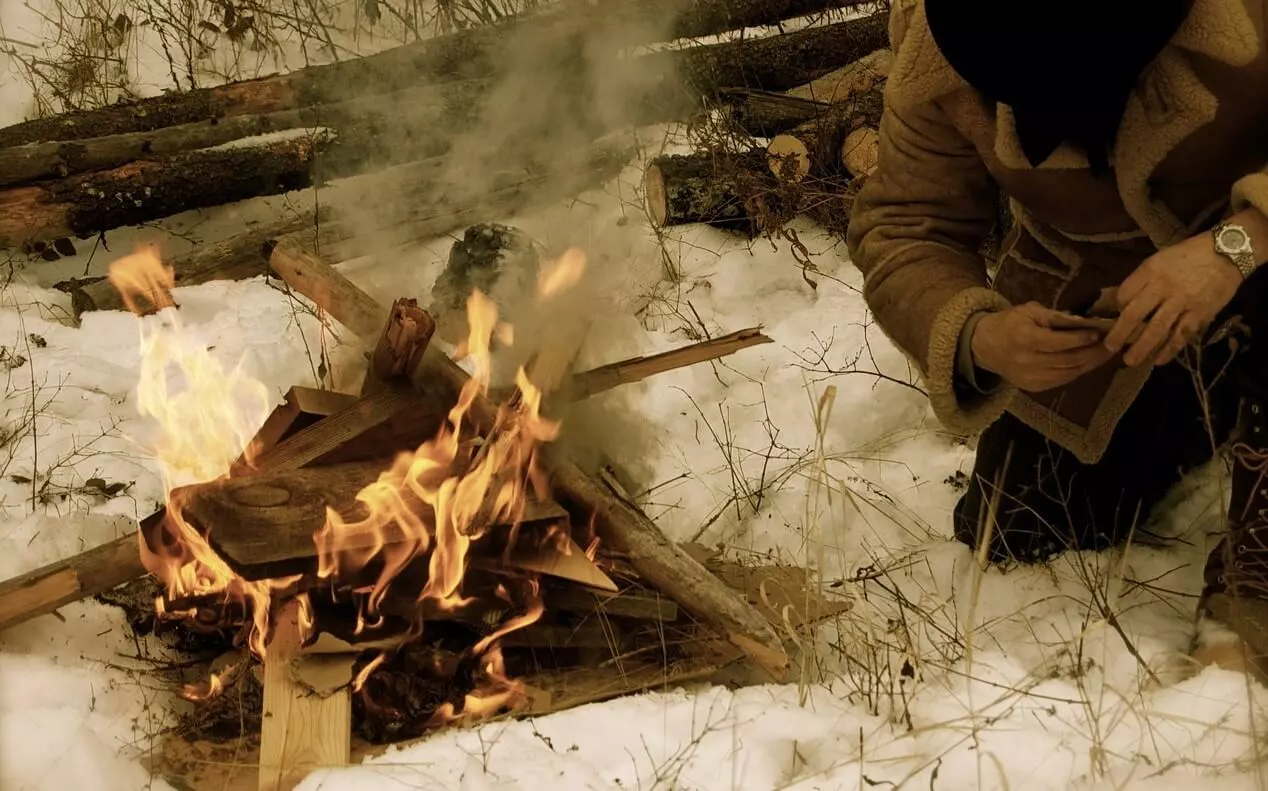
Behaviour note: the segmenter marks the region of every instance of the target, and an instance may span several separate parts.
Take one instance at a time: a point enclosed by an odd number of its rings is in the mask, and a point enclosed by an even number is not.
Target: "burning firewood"
[[[790,663],[781,642],[769,624],[746,602],[739,599],[682,550],[668,540],[640,510],[566,460],[551,455],[548,447],[544,453],[551,485],[559,498],[588,518],[592,517],[606,545],[629,552],[633,566],[644,579],[723,631],[726,637],[775,678],[784,678]],[[386,310],[330,266],[301,250],[282,244],[273,250],[271,264],[288,283],[358,335],[372,343],[383,323]],[[425,355],[415,379],[416,386],[427,387],[427,382],[439,380],[465,390],[470,377],[444,354],[432,346]],[[497,411],[478,391],[471,398],[467,416],[479,430],[490,431],[497,422]]]

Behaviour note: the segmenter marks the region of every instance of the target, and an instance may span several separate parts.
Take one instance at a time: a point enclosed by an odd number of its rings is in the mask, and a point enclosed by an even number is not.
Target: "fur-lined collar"
[[[1192,10],[1171,41],[1141,77],[1141,88],[1130,98],[1112,159],[1124,205],[1143,230],[1159,247],[1180,240],[1190,232],[1167,207],[1151,199],[1147,184],[1150,175],[1175,146],[1214,118],[1219,103],[1193,72],[1185,52],[1201,55],[1234,67],[1244,67],[1256,59],[1262,45],[1246,6],[1258,7],[1261,0],[1195,0]],[[890,31],[896,55],[888,83],[889,101],[897,108],[924,103],[969,87],[939,52],[929,29],[923,0],[896,0]],[[1001,105],[996,114],[995,154],[1004,166],[1015,169],[1031,169],[1021,151],[1011,111]],[[1075,169],[1088,167],[1084,155],[1064,144],[1039,167],[1043,169]]]

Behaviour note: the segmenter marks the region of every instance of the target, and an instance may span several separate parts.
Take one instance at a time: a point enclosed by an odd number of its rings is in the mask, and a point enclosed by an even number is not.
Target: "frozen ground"
[[[1214,475],[1202,476],[1177,497],[1159,531],[1179,539],[1168,547],[1067,555],[1046,566],[979,572],[965,548],[950,541],[950,511],[973,449],[940,431],[907,364],[869,320],[844,249],[806,223],[796,226],[818,269],[812,289],[786,243],[744,242],[711,229],[686,226],[658,241],[636,209],[637,165],[608,185],[551,210],[511,219],[555,252],[579,243],[613,307],[585,353],[593,363],[668,348],[702,332],[717,333],[762,324],[775,343],[627,388],[576,414],[575,427],[606,416],[614,452],[647,486],[646,507],[672,537],[722,544],[737,555],[772,555],[816,566],[827,584],[856,598],[854,612],[805,647],[805,678],[798,684],[731,689],[699,686],[594,705],[542,718],[449,732],[360,766],[311,776],[303,789],[497,788],[690,789],[1164,789],[1261,787],[1254,734],[1263,729],[1265,691],[1237,674],[1211,669],[1191,676],[1183,664],[1209,531],[1217,528],[1220,488]],[[84,268],[86,254],[51,265],[18,259],[15,279],[0,295],[0,374],[4,380],[4,441],[0,448],[0,577],[6,578],[129,531],[164,495],[157,468],[141,446],[151,429],[136,413],[139,320],[122,313],[91,314],[72,328],[66,298],[49,285]],[[83,602],[0,635],[0,789],[166,789],[137,763],[169,715],[173,692],[147,679],[145,662],[114,609]],[[287,386],[314,382],[320,327],[282,293],[259,280],[177,290],[183,325],[228,368],[239,363],[278,399]],[[450,243],[442,238],[399,258],[360,265],[345,272],[377,298],[427,294]],[[183,216],[164,226],[204,240],[230,232],[264,203]],[[356,383],[358,347],[330,338],[335,385]],[[113,254],[97,251],[90,265],[94,273],[150,231],[111,235]],[[831,389],[831,411],[817,430],[816,404]],[[665,277],[666,258],[678,270],[672,282]]]

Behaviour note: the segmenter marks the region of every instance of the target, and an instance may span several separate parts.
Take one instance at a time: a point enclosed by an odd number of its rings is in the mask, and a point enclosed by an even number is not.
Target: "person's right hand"
[[[1031,302],[986,315],[978,321],[971,339],[971,350],[976,365],[1026,392],[1041,392],[1062,386],[1108,362],[1115,355],[1104,346],[1102,333],[1092,330],[1052,329],[1052,321],[1059,313],[1036,302]]]

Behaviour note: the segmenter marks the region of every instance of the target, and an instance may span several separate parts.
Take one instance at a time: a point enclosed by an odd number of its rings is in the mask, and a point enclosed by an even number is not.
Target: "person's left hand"
[[[1116,289],[1120,315],[1104,341],[1107,348],[1116,353],[1125,347],[1124,363],[1133,367],[1151,360],[1154,365],[1167,364],[1191,341],[1197,338],[1231,300],[1243,281],[1243,276],[1234,264],[1216,251],[1209,234],[1201,234],[1151,255]]]

